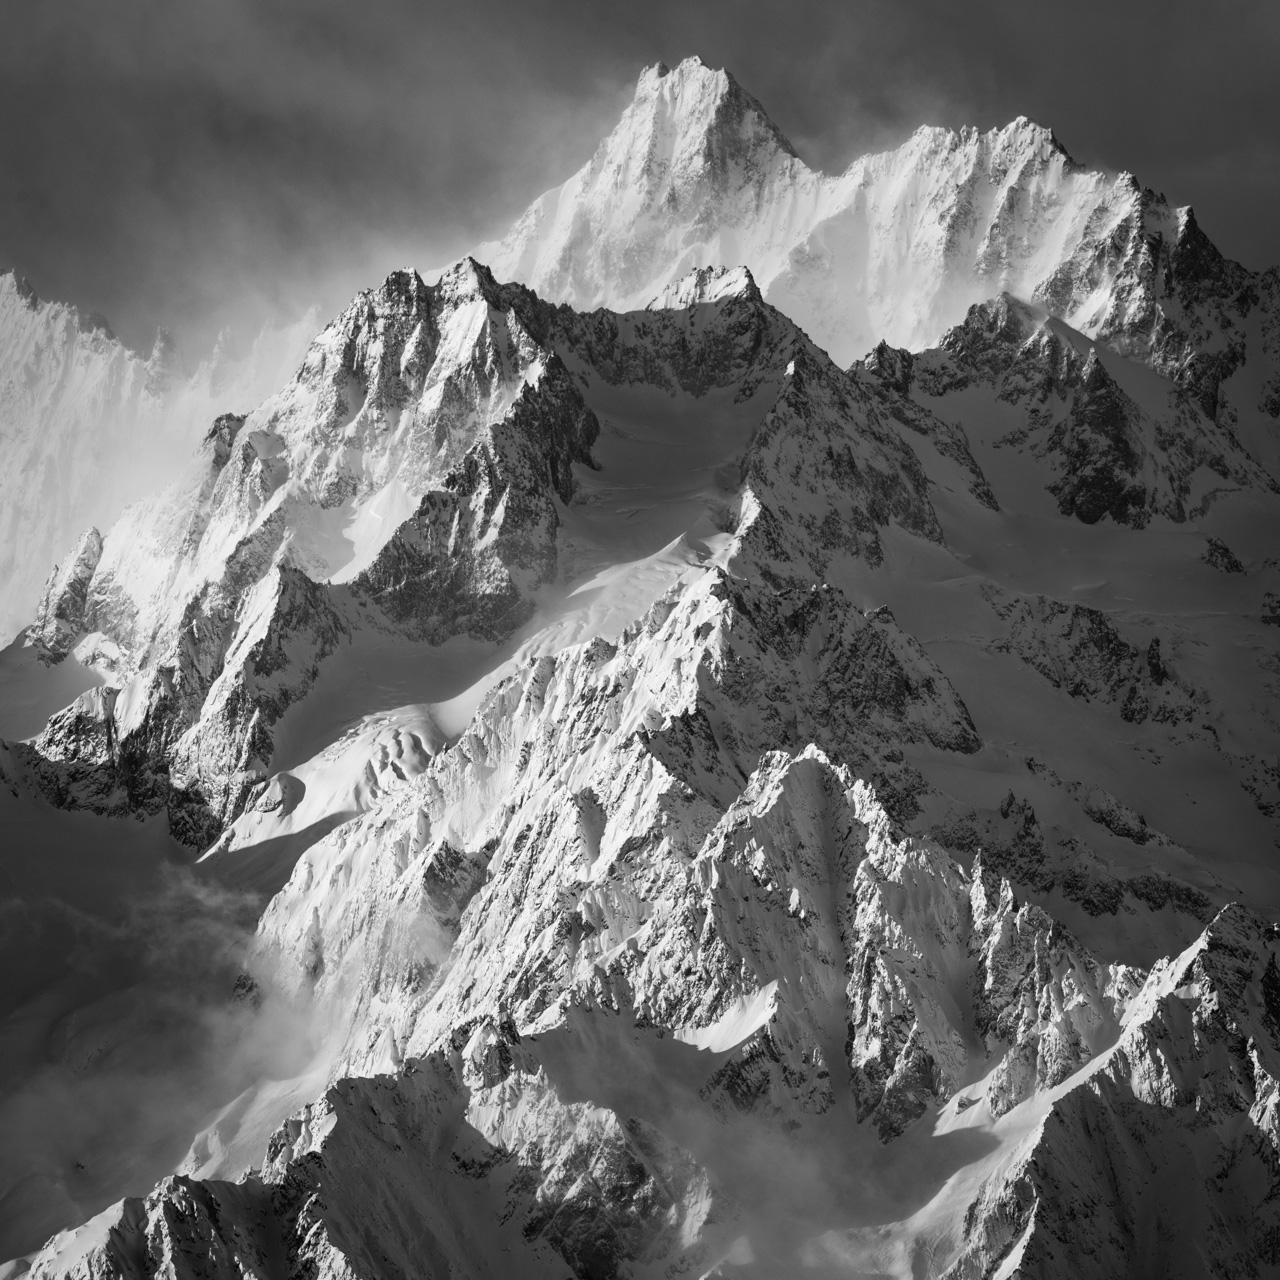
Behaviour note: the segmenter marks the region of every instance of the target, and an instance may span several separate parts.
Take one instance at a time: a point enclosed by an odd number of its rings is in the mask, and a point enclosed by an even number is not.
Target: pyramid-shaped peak
[[[444,299],[454,301],[478,297],[483,298],[492,305],[496,303],[500,290],[498,283],[488,267],[471,256],[466,256],[444,270],[439,277],[436,287]]]
[[[1020,115],[1001,129],[993,130],[989,136],[1005,147],[1026,151],[1034,149],[1039,151],[1047,158],[1048,154],[1059,153],[1070,160],[1069,155],[1051,128]]]
[[[714,147],[731,152],[774,150],[795,157],[795,149],[754,97],[745,91],[726,69],[709,67],[699,56],[688,57],[672,68],[660,62],[644,70],[638,80],[634,99],[616,130],[605,143],[605,150],[615,141],[629,142],[636,137],[637,126],[648,125],[656,137],[666,136],[678,151],[684,147],[710,142]]]
[[[1052,139],[1054,134],[1051,129],[1035,121],[1024,115],[1019,115],[996,132],[1008,136],[1024,136],[1034,138],[1038,140],[1043,138]]]

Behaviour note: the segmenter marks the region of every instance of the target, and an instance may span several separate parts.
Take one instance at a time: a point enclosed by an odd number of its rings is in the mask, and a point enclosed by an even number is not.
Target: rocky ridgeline
[[[168,810],[174,834],[192,844],[208,843],[261,786],[272,754],[272,725],[312,686],[322,663],[357,631],[374,629],[436,644],[458,633],[492,639],[508,636],[531,616],[536,589],[557,579],[559,514],[574,495],[573,465],[589,465],[598,423],[570,367],[588,369],[609,385],[699,394],[728,389],[744,402],[758,396],[760,422],[738,464],[741,478],[723,513],[738,570],[778,587],[811,585],[834,556],[881,560],[878,531],[893,522],[938,542],[941,536],[921,464],[883,406],[762,300],[748,274],[696,273],[685,286],[684,306],[620,316],[550,307],[518,286],[498,286],[486,270],[468,261],[434,287],[402,274],[360,299],[318,339],[293,384],[249,416],[219,418],[186,482],[130,512],[104,537],[87,534],[74,558],[51,578],[32,634],[52,661],[73,650],[106,671],[117,694],[80,702],[54,718],[35,744],[14,749],[37,785],[59,803],[108,812]],[[392,491],[406,496],[407,518],[345,562],[352,545],[337,532]]]
[[[1023,1141],[1017,1159],[984,1181],[966,1218],[968,1236],[944,1274],[951,1278],[990,1275],[998,1258],[1010,1275],[1067,1274],[1101,1278],[1155,1267],[1170,1274],[1261,1275],[1276,1264],[1280,1224],[1270,1191],[1280,1173],[1276,1108],[1280,1087],[1280,976],[1275,963],[1276,927],[1235,906],[1221,914],[1185,953],[1157,965],[1129,1004],[1122,1033],[1113,1047],[1056,1094],[1052,1105]],[[1090,1139],[1099,1131],[1109,1135],[1105,1147]]]
[[[0,482],[0,643],[7,644],[29,623],[50,565],[69,550],[87,524],[106,528],[129,502],[142,499],[178,475],[213,416],[227,406],[247,407],[260,401],[289,375],[318,325],[314,313],[282,329],[265,329],[246,352],[236,355],[224,341],[193,372],[184,368],[169,335],[160,330],[151,352],[136,353],[121,342],[101,315],[38,297],[30,283],[14,272],[0,271]]]
[[[464,629],[483,636],[505,635],[529,615],[532,590],[555,574],[556,501],[570,498],[572,462],[587,459],[598,426],[556,355],[532,339],[485,272],[465,264],[431,291],[414,274],[399,274],[358,300],[316,340],[294,382],[250,416],[218,419],[194,471],[176,489],[131,509],[104,539],[87,588],[53,584],[35,631],[56,658],[78,640],[124,692],[98,737],[108,743],[114,769],[84,779],[80,737],[56,717],[28,757],[47,791],[52,773],[66,778],[67,797],[101,811],[168,807],[175,835],[205,844],[260,783],[272,753],[271,726],[313,683],[320,665],[355,628],[382,626],[434,641]],[[357,554],[340,532],[360,510],[389,489],[400,497],[407,518]]]

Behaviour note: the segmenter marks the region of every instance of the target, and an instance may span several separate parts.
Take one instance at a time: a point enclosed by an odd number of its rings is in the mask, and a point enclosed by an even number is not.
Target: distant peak
[[[1011,139],[1025,139],[1036,143],[1045,142],[1059,145],[1051,128],[1035,121],[1024,115],[1019,115],[1005,125],[992,130],[989,135]]]
[[[171,333],[166,327],[160,326],[157,330],[150,357],[151,362],[157,365],[166,365],[174,361],[176,357],[176,346]]]
[[[625,134],[628,117],[634,119],[636,113],[665,119],[681,134],[697,133],[736,141],[745,136],[753,136],[758,141],[767,139],[773,146],[791,156],[796,156],[794,147],[768,115],[762,105],[725,69],[712,67],[694,54],[672,68],[661,62],[646,68],[639,78],[634,99],[621,127]]]
[[[708,267],[698,268],[670,284],[648,304],[647,310],[675,310],[719,302],[732,298],[742,298],[752,301],[762,301],[762,295],[749,269],[744,266],[730,267]]]
[[[999,132],[1007,139],[1016,139],[1025,144],[1040,146],[1053,153],[1058,153],[1073,163],[1072,158],[1057,137],[1052,128],[1032,120],[1024,115],[1020,115]]]

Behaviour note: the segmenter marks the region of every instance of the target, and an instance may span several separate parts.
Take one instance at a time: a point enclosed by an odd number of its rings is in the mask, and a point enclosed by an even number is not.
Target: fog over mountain
[[[1,558],[9,632],[0,659],[0,1233],[0,1278],[292,1277],[974,1277],[1271,1276],[1280,1260],[1280,268],[1233,257],[1201,204],[1156,188],[1132,158],[1093,158],[1021,106],[1001,118],[929,123],[922,96],[954,108],[957,81],[923,75],[944,36],[994,59],[1029,37],[1028,23],[886,22],[850,54],[797,10],[769,61],[750,5],[705,26],[778,69],[812,47],[812,100],[845,124],[775,116],[768,89],[707,55],[644,62],[614,103],[613,66],[663,12],[566,33],[563,17],[478,9],[441,22],[441,42],[509,21],[477,83],[444,65],[342,178],[359,187],[381,167],[384,212],[282,310],[242,289],[244,331],[185,368],[164,336],[140,356],[77,293],[49,302],[21,272],[0,275]],[[316,102],[316,138],[341,103],[353,135],[387,108],[352,68],[377,47],[393,82],[420,29],[377,5],[337,80],[308,79],[337,27],[322,5],[306,26],[270,6],[239,14],[254,38],[234,50],[223,19],[122,21],[104,62],[142,96],[194,64],[261,101]],[[322,321],[279,316],[373,262],[399,197],[447,181],[455,145],[460,184],[418,210],[416,261],[371,274]],[[1059,91],[1053,59],[994,91],[971,54],[963,86],[981,102]],[[272,267],[286,281],[352,212],[339,192]],[[836,90],[840,71],[893,53],[914,87]],[[179,30],[208,46],[135,77],[135,46]],[[1160,28],[1129,89],[1172,72],[1186,47]],[[520,147],[531,114],[551,141],[495,178],[469,171]],[[228,255],[227,299],[248,263],[272,259],[248,202],[245,258]],[[566,57],[596,50],[590,91],[551,86]],[[410,108],[435,94],[451,111],[425,126]],[[225,321],[212,292],[190,314]],[[1231,27],[1245,69],[1250,21]],[[317,197],[300,155],[298,200]],[[115,295],[145,311],[147,284]],[[217,149],[191,161],[212,180]],[[121,288],[86,270],[85,290]]]

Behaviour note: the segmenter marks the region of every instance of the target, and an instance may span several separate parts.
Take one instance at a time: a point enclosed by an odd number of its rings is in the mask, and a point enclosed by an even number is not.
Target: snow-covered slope
[[[265,330],[247,354],[236,359],[219,349],[190,377],[179,374],[168,339],[161,333],[150,357],[142,358],[117,341],[104,318],[38,298],[28,282],[11,272],[0,273],[0,644],[7,644],[29,621],[44,581],[54,564],[70,553],[85,525],[107,526],[128,503],[169,482],[182,469],[214,414],[227,408],[249,408],[276,387],[296,363],[316,324],[312,315],[283,330]]]

